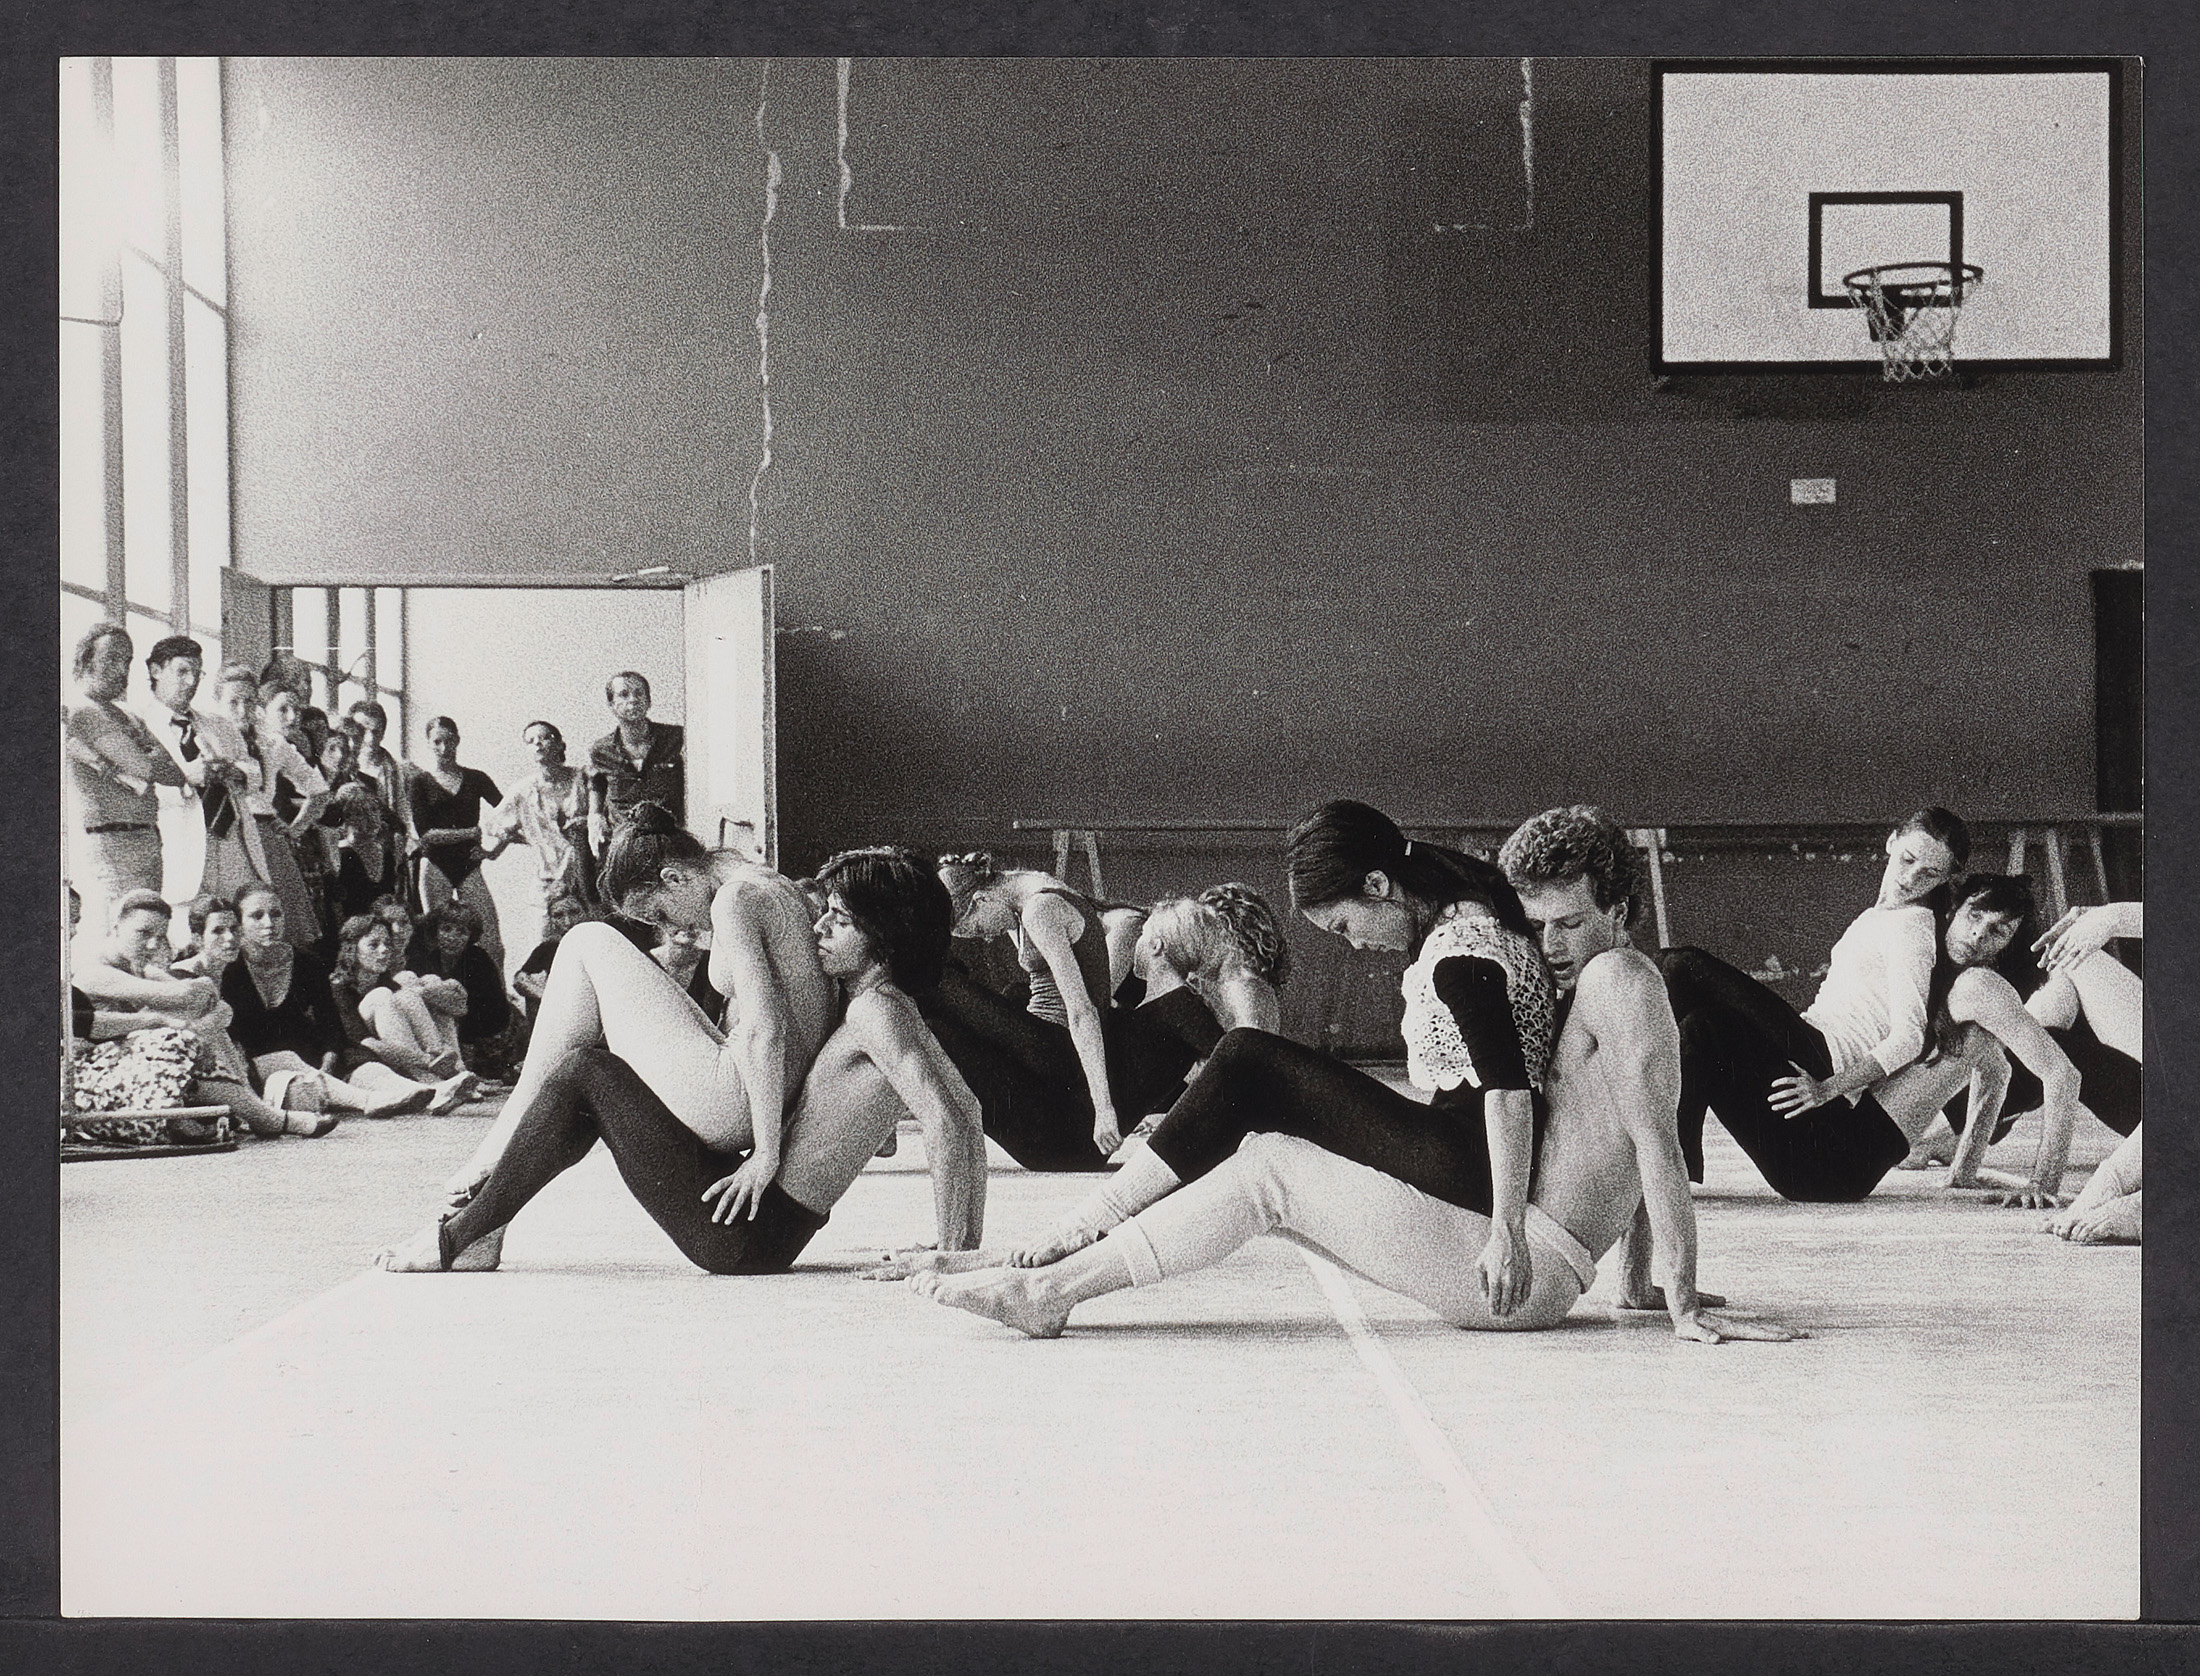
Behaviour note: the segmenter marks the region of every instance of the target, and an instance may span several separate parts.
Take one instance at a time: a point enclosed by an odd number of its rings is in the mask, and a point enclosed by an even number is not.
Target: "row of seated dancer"
[[[1207,1266],[1262,1232],[1293,1238],[1465,1328],[1553,1326],[1621,1246],[1620,1307],[1667,1310],[1681,1339],[1792,1338],[1795,1331],[1697,1290],[1693,1200],[1705,1113],[1715,1114],[1775,1190],[1792,1200],[1851,1201],[1954,1134],[1941,1109],[1966,1096],[1950,1185],[1996,1187],[2012,1203],[2060,1206],[2060,1178],[2089,1080],[2057,1037],[2089,1024],[2093,1057],[2137,1061],[2137,980],[2100,949],[2139,926],[2129,905],[2078,915],[2044,934],[2045,978],[2028,998],[1994,965],[2018,942],[2031,906],[2021,879],[1959,880],[1970,846],[1955,816],[1924,810],[1891,832],[1879,898],[1844,934],[1805,1013],[1703,950],[1639,951],[1632,945],[1646,863],[1616,824],[1587,806],[1547,810],[1510,835],[1494,863],[1417,840],[1366,804],[1337,800],[1315,811],[1286,841],[1291,904],[1310,924],[1359,948],[1401,951],[1410,1094],[1276,1032],[1275,988],[1287,974],[1273,911],[1236,885],[1125,922],[1045,873],[885,847],[844,852],[804,883],[703,843],[645,804],[609,846],[602,889],[630,918],[710,933],[710,985],[730,1000],[721,1030],[658,964],[609,926],[579,925],[557,947],[519,1085],[426,1228],[375,1257],[399,1272],[495,1268],[504,1229],[542,1187],[604,1140],[627,1186],[689,1259],[714,1274],[784,1272],[905,1114],[925,1132],[936,1241],[889,1258],[877,1274],[1039,1337],[1058,1335],[1077,1303]],[[1126,1157],[1062,1223],[1005,1248],[983,1246],[987,1137],[1031,1168],[1100,1171],[1119,1148]],[[2042,1084],[2042,1138],[2030,1177],[1996,1182],[1979,1167],[2009,1091],[2011,1054]],[[2118,1237],[2112,1219],[2138,1207],[2135,1138],[2056,1227],[2074,1240]],[[949,968],[952,937],[1009,937],[1032,984],[1022,1009]],[[1159,1109],[1167,1109],[1125,1150],[1123,1116]]]

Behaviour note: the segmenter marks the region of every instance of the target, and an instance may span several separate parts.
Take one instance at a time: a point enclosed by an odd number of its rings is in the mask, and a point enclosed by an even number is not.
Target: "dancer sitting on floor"
[[[1401,951],[1416,957],[1403,978],[1409,1077],[1434,1096],[1425,1104],[1317,1050],[1265,1031],[1233,1029],[1118,1175],[1047,1236],[1008,1254],[1011,1264],[1036,1267],[1081,1248],[1141,1209],[1226,1162],[1250,1133],[1295,1135],[1472,1213],[1494,1218],[1481,1262],[1504,1314],[1524,1290],[1528,1261],[1522,1223],[1541,1113],[1534,1096],[1550,1054],[1555,991],[1514,892],[1494,865],[1442,847],[1406,839],[1390,820],[1365,804],[1341,800],[1324,805],[1290,834],[1286,855],[1293,903],[1311,923],[1359,947]]]
[[[1046,872],[999,866],[989,854],[975,852],[943,857],[938,870],[955,908],[954,935],[962,939],[1010,938],[1029,983],[1029,1004],[1021,1008],[957,968],[948,970],[937,988],[916,998],[938,1041],[981,1100],[987,1133],[1018,1163],[1036,1170],[1100,1170],[1124,1138],[1108,1070],[1111,984],[1107,936],[1100,907]]]
[[[1658,954],[1681,1035],[1683,1075],[1679,1133],[1692,1180],[1703,1178],[1702,1127],[1708,1106],[1777,1193],[1796,1202],[1850,1202],[1866,1197],[1908,1155],[1912,1136],[1875,1101],[1872,1086],[1917,1060],[1926,1048],[1927,1000],[1937,944],[1935,913],[1945,907],[1946,886],[1969,857],[1969,834],[1962,821],[1942,808],[1928,808],[1905,818],[1886,839],[1887,858],[1877,902],[1854,920],[1836,944],[1815,1001],[1800,1015],[1774,991],[1699,948],[1674,948]]]
[[[2143,907],[2138,902],[2120,902],[2067,913],[2037,945],[2046,955],[2049,981],[2027,1001],[2028,1010],[2065,1039],[2082,1025],[2107,1053],[2119,1055],[2135,1067],[2142,1062],[2143,983],[2105,950],[2108,941],[2143,937]],[[2099,1166],[2075,1201],[2043,1229],[2076,1244],[2139,1243],[2142,1230],[2142,1124]],[[2094,1073],[2088,1064],[2084,1069],[2089,1088]]]
[[[940,1248],[966,1250],[982,1236],[986,1165],[977,1103],[924,1026],[906,990],[936,982],[952,916],[945,890],[920,856],[900,850],[849,851],[819,870],[829,900],[803,962],[781,936],[781,911],[802,899],[789,882],[745,860],[710,856],[658,806],[645,803],[613,837],[604,876],[623,902],[687,920],[711,914],[714,962],[727,953],[736,1034],[722,1048],[692,1002],[656,963],[608,927],[576,926],[561,943],[516,1104],[527,1104],[485,1181],[453,1215],[376,1257],[379,1266],[406,1271],[494,1266],[500,1229],[544,1186],[604,1139],[629,1189],[690,1260],[713,1274],[765,1274],[787,1270],[905,1112],[926,1132]],[[808,1030],[825,1017],[834,979],[846,988],[846,1016],[805,1062],[791,1116],[779,1123],[779,1078],[794,1057],[749,1024],[761,1015],[782,1019],[781,1031]],[[662,1082],[687,1105],[671,1105],[656,1092]],[[558,1056],[546,1073],[536,1063],[548,1051]]]
[[[954,1274],[952,1263],[919,1264],[911,1285],[924,1294],[1043,1338],[1060,1334],[1073,1307],[1094,1297],[1212,1265],[1259,1233],[1278,1233],[1424,1305],[1464,1329],[1532,1330],[1556,1325],[1594,1281],[1596,1259],[1618,1239],[1648,1194],[1676,1337],[1707,1344],[1731,1337],[1779,1341],[1801,1336],[1784,1326],[1712,1314],[1694,1292],[1694,1224],[1675,1123],[1679,1076],[1676,1033],[1655,966],[1626,946],[1627,905],[1570,927],[1564,943],[1576,965],[1575,999],[1548,1065],[1549,1122],[1535,1171],[1535,1192],[1504,1213],[1511,1226],[1342,1156],[1298,1134],[1254,1132],[1224,1161],[1114,1227],[1105,1237],[1046,1266]],[[1387,914],[1352,907],[1339,916],[1356,942],[1387,947],[1398,926]],[[1613,887],[1608,879],[1577,876],[1541,900],[1569,911]],[[1430,928],[1422,949],[1444,937],[1446,925],[1496,925],[1483,915],[1453,915]],[[1428,1045],[1426,1019],[1408,1025],[1409,1051]],[[1425,845],[1395,856],[1395,871],[1409,876]],[[1501,963],[1452,953],[1434,963],[1438,973],[1455,961]],[[1454,970],[1439,980],[1455,991],[1468,977]],[[1469,933],[1478,939],[1518,935],[1497,928]],[[1480,1245],[1485,1255],[1477,1267],[1465,1260]],[[1394,901],[1368,892],[1358,901]],[[1479,1081],[1470,1062],[1462,1081]]]

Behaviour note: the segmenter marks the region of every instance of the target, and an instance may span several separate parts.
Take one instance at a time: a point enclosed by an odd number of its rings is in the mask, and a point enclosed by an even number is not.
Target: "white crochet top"
[[[1418,1088],[1432,1092],[1453,1090],[1465,1082],[1478,1089],[1483,1086],[1450,1008],[1437,996],[1434,979],[1436,967],[1445,959],[1465,957],[1489,960],[1502,970],[1512,1014],[1532,1087],[1541,1090],[1555,1035],[1556,996],[1554,983],[1539,951],[1528,939],[1487,917],[1454,913],[1437,921],[1401,982],[1406,1005],[1401,1028],[1407,1045],[1409,1080]]]

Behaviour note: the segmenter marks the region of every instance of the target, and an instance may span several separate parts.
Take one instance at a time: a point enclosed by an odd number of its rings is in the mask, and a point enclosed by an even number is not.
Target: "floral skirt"
[[[228,1139],[227,1115],[209,1122],[149,1115],[190,1105],[195,1082],[216,1070],[211,1050],[199,1036],[181,1029],[158,1027],[130,1033],[126,1038],[96,1043],[76,1061],[71,1081],[73,1106],[78,1113],[131,1112],[134,1116],[76,1124],[75,1138],[102,1145],[158,1145]]]

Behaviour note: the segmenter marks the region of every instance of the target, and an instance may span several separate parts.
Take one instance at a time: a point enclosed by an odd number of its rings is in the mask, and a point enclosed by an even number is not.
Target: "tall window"
[[[229,562],[228,345],[220,69],[218,58],[64,58],[60,66],[61,631],[64,659],[84,630],[103,618],[124,622],[142,654],[160,636],[187,632],[205,644],[209,669],[221,658],[221,573]]]

